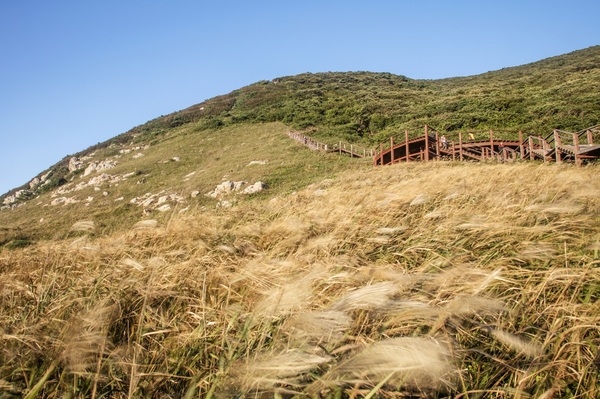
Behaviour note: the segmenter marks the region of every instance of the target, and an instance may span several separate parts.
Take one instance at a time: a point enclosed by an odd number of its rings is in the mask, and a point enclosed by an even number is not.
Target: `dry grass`
[[[17,250],[0,252],[0,397],[235,397],[410,397],[600,397],[597,374],[600,370],[600,278],[598,248],[600,237],[600,176],[597,165],[577,169],[570,166],[527,164],[504,165],[431,163],[400,165],[344,175],[291,194],[249,201],[227,210],[201,211],[171,217],[167,223],[150,220],[131,225],[129,232],[104,236],[88,221],[76,223],[71,230],[78,235]]]

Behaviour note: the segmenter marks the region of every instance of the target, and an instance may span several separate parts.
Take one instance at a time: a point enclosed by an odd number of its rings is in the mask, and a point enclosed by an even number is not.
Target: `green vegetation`
[[[600,45],[523,66],[508,68],[475,76],[433,80],[416,80],[387,73],[372,73],[368,72],[303,74],[259,82],[167,116],[157,119],[135,129],[136,132],[150,132],[200,120],[205,128],[212,128],[245,122],[253,123],[279,121],[298,129],[312,128],[317,138],[334,142],[338,140],[374,145],[406,130],[421,132],[425,123],[441,131],[501,130],[512,131],[513,136],[519,129],[531,134],[542,135],[556,128],[575,131],[597,124],[600,119]]]

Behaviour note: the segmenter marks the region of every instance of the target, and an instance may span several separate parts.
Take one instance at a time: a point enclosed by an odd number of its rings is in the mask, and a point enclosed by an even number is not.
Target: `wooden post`
[[[554,142],[555,147],[556,161],[557,163],[561,163],[562,161],[561,156],[561,152],[559,148],[559,146],[562,146],[562,143],[559,135],[557,130],[555,128],[554,133]]]
[[[380,165],[383,166],[383,150],[382,143],[380,143]]]
[[[436,142],[436,157],[439,161],[440,155],[440,147],[439,138],[439,134],[436,130],[435,134]]]
[[[521,130],[519,130],[519,146],[521,159],[524,159],[524,151],[523,138],[523,134]]]
[[[580,150],[579,142],[579,138],[577,133],[573,133],[573,142],[575,149],[575,162],[576,166],[581,166],[582,164],[582,159],[579,154]]]
[[[390,155],[391,159],[390,163],[393,164],[394,162],[394,142],[393,137],[394,136],[390,137],[390,147],[391,151]]]
[[[593,145],[593,136],[592,131],[593,130],[589,129],[587,131],[587,144],[589,145]]]
[[[452,149],[452,160],[454,163],[455,159],[455,142],[453,141],[451,141]]]
[[[463,156],[463,145],[462,136],[462,132],[459,131],[459,159],[462,163],[463,159],[464,161]]]
[[[490,138],[490,158],[492,158],[494,153],[494,145],[493,132],[490,128],[489,134]]]
[[[530,135],[528,138],[529,154],[530,161],[535,159],[533,149],[533,139]]]
[[[428,127],[426,124],[424,128],[425,134],[425,161],[429,161],[429,142]]]
[[[408,130],[405,130],[405,150],[406,162],[409,162],[409,137]]]

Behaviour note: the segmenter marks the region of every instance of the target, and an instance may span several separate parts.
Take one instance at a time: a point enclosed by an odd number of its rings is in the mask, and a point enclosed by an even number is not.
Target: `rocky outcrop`
[[[242,191],[242,194],[252,194],[257,193],[262,191],[266,188],[266,184],[262,182],[259,181],[255,183],[254,184],[247,187]]]
[[[171,194],[167,194],[163,191],[155,194],[147,193],[141,196],[132,198],[129,203],[137,205],[144,209],[145,213],[155,210],[161,212],[163,212],[171,210],[173,205],[180,203],[185,203],[185,199],[181,195],[173,193]]]
[[[236,181],[238,182],[230,181],[225,181],[220,184],[216,186],[214,190],[206,194],[206,196],[217,199],[221,198],[234,192],[240,190],[242,186],[247,183],[243,181]]]
[[[253,194],[261,191],[266,188],[266,184],[259,181],[253,184],[242,189],[247,183],[243,181],[225,181],[215,187],[215,189],[205,195],[212,198],[218,199],[222,199],[225,197],[234,193],[247,194]]]
[[[116,166],[117,162],[113,160],[108,159],[98,163],[94,162],[91,162],[85,170],[83,174],[84,177],[94,172],[99,172],[107,170],[112,168]]]
[[[68,168],[69,172],[74,172],[84,167],[84,162],[78,158],[76,157],[71,157],[69,161]]]

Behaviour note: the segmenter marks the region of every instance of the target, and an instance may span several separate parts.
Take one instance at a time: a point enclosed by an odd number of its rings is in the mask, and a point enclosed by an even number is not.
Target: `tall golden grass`
[[[365,397],[457,397],[462,398],[599,397],[600,341],[600,181],[599,166],[576,168],[567,165],[414,163],[341,175],[288,195],[243,202],[230,209],[207,210],[175,216],[166,224],[148,220],[130,226],[130,230],[104,237],[95,231],[92,220],[78,223],[70,230],[80,236],[0,253],[0,397],[88,397],[92,398],[183,397],[190,398]]]

